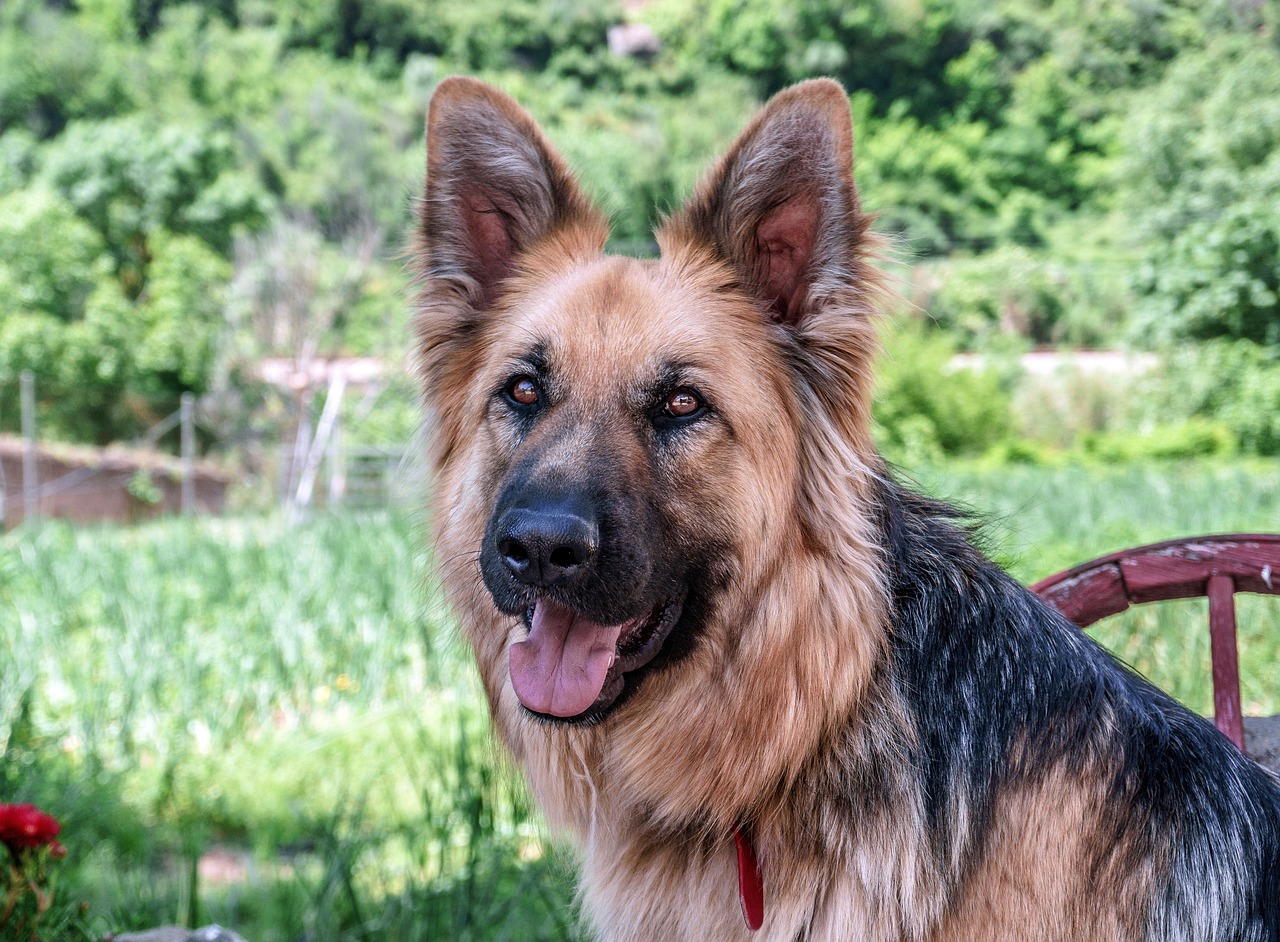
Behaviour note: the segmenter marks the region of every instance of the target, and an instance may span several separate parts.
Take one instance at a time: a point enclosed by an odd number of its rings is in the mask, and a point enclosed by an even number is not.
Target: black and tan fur
[[[432,427],[433,529],[445,587],[475,653],[497,730],[551,821],[581,844],[583,906],[600,939],[616,941],[749,939],[737,902],[733,828],[751,831],[766,884],[762,940],[1280,940],[1280,788],[1209,726],[1130,673],[978,553],[948,511],[895,485],[870,440],[870,389],[883,287],[872,263],[875,247],[852,182],[852,133],[846,96],[830,81],[805,82],[773,98],[658,236],[662,257],[643,261],[602,254],[608,228],[528,115],[500,91],[458,77],[442,83],[429,110],[427,190],[420,227],[418,360]],[[555,655],[547,635],[586,651],[585,624],[619,640],[598,698],[583,710],[600,676],[585,653]]]

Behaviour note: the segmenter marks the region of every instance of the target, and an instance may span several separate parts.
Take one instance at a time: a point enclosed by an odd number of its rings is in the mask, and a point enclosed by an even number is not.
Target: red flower
[[[66,850],[55,839],[60,831],[60,825],[54,817],[29,804],[0,804],[0,840],[16,858],[20,851],[52,844],[52,852],[57,856],[60,849],[64,855]]]

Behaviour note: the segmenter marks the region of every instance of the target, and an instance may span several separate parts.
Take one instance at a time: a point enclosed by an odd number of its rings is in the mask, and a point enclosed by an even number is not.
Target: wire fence
[[[153,502],[165,497],[166,507],[187,516],[209,507],[195,493],[202,470],[197,455],[197,429],[216,439],[219,433],[213,421],[206,421],[195,395],[183,393],[178,409],[160,419],[122,448],[108,452],[69,448],[41,441],[37,415],[36,380],[29,370],[20,375],[21,459],[15,462],[11,438],[7,457],[0,448],[0,530],[20,520],[38,520],[55,497],[71,498],[74,494],[91,503],[94,484],[106,502],[109,490],[134,489],[124,466],[134,460],[141,474],[149,468],[163,468],[166,478],[178,482],[176,500],[169,502],[167,494],[150,497]],[[348,447],[343,442],[342,408],[348,385],[344,374],[336,371],[329,381],[319,421],[311,423],[310,397],[298,397],[291,436],[283,435],[276,459],[276,499],[290,520],[303,519],[315,505],[356,510],[385,509],[401,489],[407,446],[400,444]],[[372,384],[354,410],[356,418],[369,413],[381,390]],[[180,453],[176,456],[160,449],[160,441],[177,429]],[[50,477],[49,468],[59,469]]]
[[[39,519],[41,503],[54,496],[82,486],[91,479],[108,471],[106,464],[84,465],[73,469],[50,481],[41,482],[39,478],[40,445],[36,413],[35,375],[27,369],[20,374],[22,458],[22,489],[23,520]],[[176,427],[181,427],[180,475],[182,483],[180,509],[184,515],[189,515],[195,510],[194,493],[191,484],[195,467],[195,403],[193,394],[185,393],[181,395],[180,408],[156,423],[129,445],[135,449],[153,448],[162,436]],[[7,520],[6,493],[3,466],[0,464],[0,526]]]

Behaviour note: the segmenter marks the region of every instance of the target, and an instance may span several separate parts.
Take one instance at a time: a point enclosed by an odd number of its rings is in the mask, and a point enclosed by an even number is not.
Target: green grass
[[[320,517],[294,528],[272,518],[156,522],[133,528],[48,525],[0,537],[0,800],[33,800],[63,819],[67,848],[59,900],[90,903],[87,926],[98,933],[196,917],[234,927],[254,942],[450,939],[562,939],[575,936],[571,861],[548,840],[524,792],[490,740],[478,687],[432,584],[420,525],[400,516]],[[992,553],[1025,582],[1125,545],[1205,532],[1280,529],[1280,476],[1273,467],[988,468],[954,465],[920,475],[928,489],[979,510]],[[1203,602],[1146,607],[1100,624],[1094,634],[1130,663],[1203,713],[1209,711],[1208,652]],[[1244,599],[1240,605],[1241,659],[1246,702],[1251,713],[1280,710],[1280,599]],[[237,853],[244,873],[230,880],[191,877],[191,861],[214,846]]]
[[[1107,469],[1094,466],[1051,468],[1021,467],[990,469],[977,466],[941,468],[920,475],[921,482],[931,493],[973,508],[982,520],[982,534],[992,555],[1024,583],[1032,583],[1065,568],[1111,552],[1146,543],[1210,533],[1280,531],[1280,470],[1274,461],[1249,466],[1152,464]],[[1213,713],[1206,600],[1188,601],[1140,606],[1095,625],[1089,632],[1119,657],[1199,713]],[[1244,595],[1236,596],[1242,693],[1246,715],[1280,713],[1280,598]]]
[[[0,700],[4,798],[36,800],[61,818],[75,865],[63,892],[91,900],[102,929],[140,928],[190,915],[189,859],[214,843],[247,847],[257,877],[246,885],[197,887],[199,917],[238,927],[256,942],[297,939],[430,939],[565,938],[571,911],[571,872],[546,844],[525,796],[490,740],[475,677],[460,652],[427,575],[420,530],[403,517],[319,518],[294,529],[275,519],[171,520],[134,528],[74,528],[53,524],[7,535],[0,547],[0,650],[6,651]]]

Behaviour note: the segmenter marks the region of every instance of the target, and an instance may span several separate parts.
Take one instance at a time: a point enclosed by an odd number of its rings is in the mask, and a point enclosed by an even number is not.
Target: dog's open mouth
[[[615,701],[625,686],[624,675],[645,666],[655,657],[678,620],[682,607],[680,600],[672,600],[653,608],[647,615],[612,626],[592,622],[569,607],[543,597],[524,612],[529,637],[509,647],[510,678],[519,701],[531,712],[566,719],[599,713]]]

